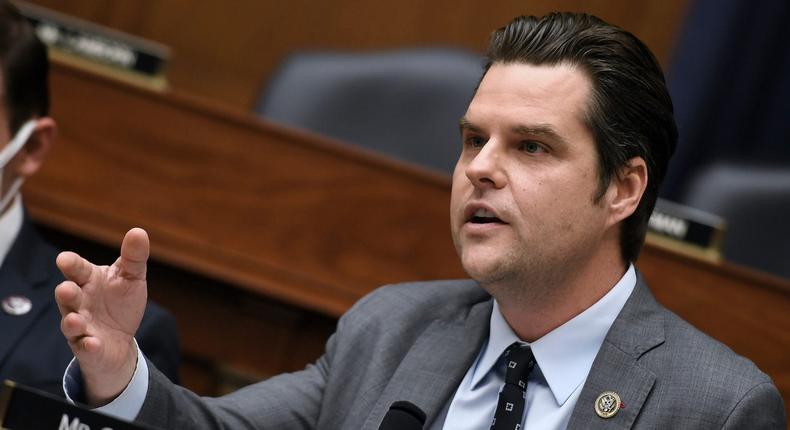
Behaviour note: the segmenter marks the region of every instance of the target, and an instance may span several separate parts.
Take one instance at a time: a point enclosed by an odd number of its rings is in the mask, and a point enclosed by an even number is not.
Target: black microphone
[[[426,414],[418,407],[412,403],[407,401],[396,401],[391,406],[381,423],[379,430],[422,430],[426,419]]]

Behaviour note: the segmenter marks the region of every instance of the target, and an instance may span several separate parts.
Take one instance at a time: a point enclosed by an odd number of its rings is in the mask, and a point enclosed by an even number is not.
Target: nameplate
[[[720,250],[725,228],[725,222],[721,217],[690,207],[662,199],[658,199],[656,206],[649,220],[648,227],[648,237],[651,243],[662,245],[687,254],[691,253],[703,258],[711,260],[717,260],[721,258]]]
[[[169,49],[164,45],[131,35],[39,6],[20,1],[16,3],[22,13],[34,28],[39,39],[49,47],[51,56],[56,60],[91,69],[97,72],[120,72],[120,77],[136,77],[142,82],[148,82],[154,86],[162,86],[166,84],[165,73],[170,54]]]
[[[153,428],[123,421],[68,403],[63,399],[42,391],[20,385],[6,379],[0,397],[0,429],[5,430],[154,430]]]

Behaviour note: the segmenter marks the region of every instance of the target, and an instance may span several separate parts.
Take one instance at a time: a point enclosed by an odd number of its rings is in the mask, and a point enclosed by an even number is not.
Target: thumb
[[[148,236],[145,230],[138,228],[133,228],[126,233],[121,246],[121,255],[118,261],[121,276],[127,279],[134,280],[144,280],[146,273],[146,265],[150,250],[150,245]]]

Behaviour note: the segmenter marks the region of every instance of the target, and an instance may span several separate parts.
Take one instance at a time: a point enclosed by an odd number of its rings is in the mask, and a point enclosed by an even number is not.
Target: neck
[[[529,342],[535,341],[573,318],[597,302],[613,288],[626,272],[627,268],[620,257],[619,248],[615,248],[613,252],[601,252],[581,265],[578,261],[571,264],[572,270],[554,270],[547,273],[526,275],[530,278],[521,280],[518,286],[507,288],[492,288],[488,289],[497,300],[504,318],[521,340]]]

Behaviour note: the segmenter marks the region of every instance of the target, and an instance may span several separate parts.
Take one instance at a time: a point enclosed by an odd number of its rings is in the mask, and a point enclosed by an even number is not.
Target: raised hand
[[[130,381],[136,365],[137,353],[133,338],[142,318],[147,301],[146,264],[149,254],[149,241],[146,231],[135,227],[125,235],[121,248],[121,256],[110,266],[96,266],[73,252],[63,252],[57,258],[57,264],[67,280],[56,287],[55,296],[62,316],[61,329],[80,365],[87,402],[95,406],[109,402],[120,394]]]

